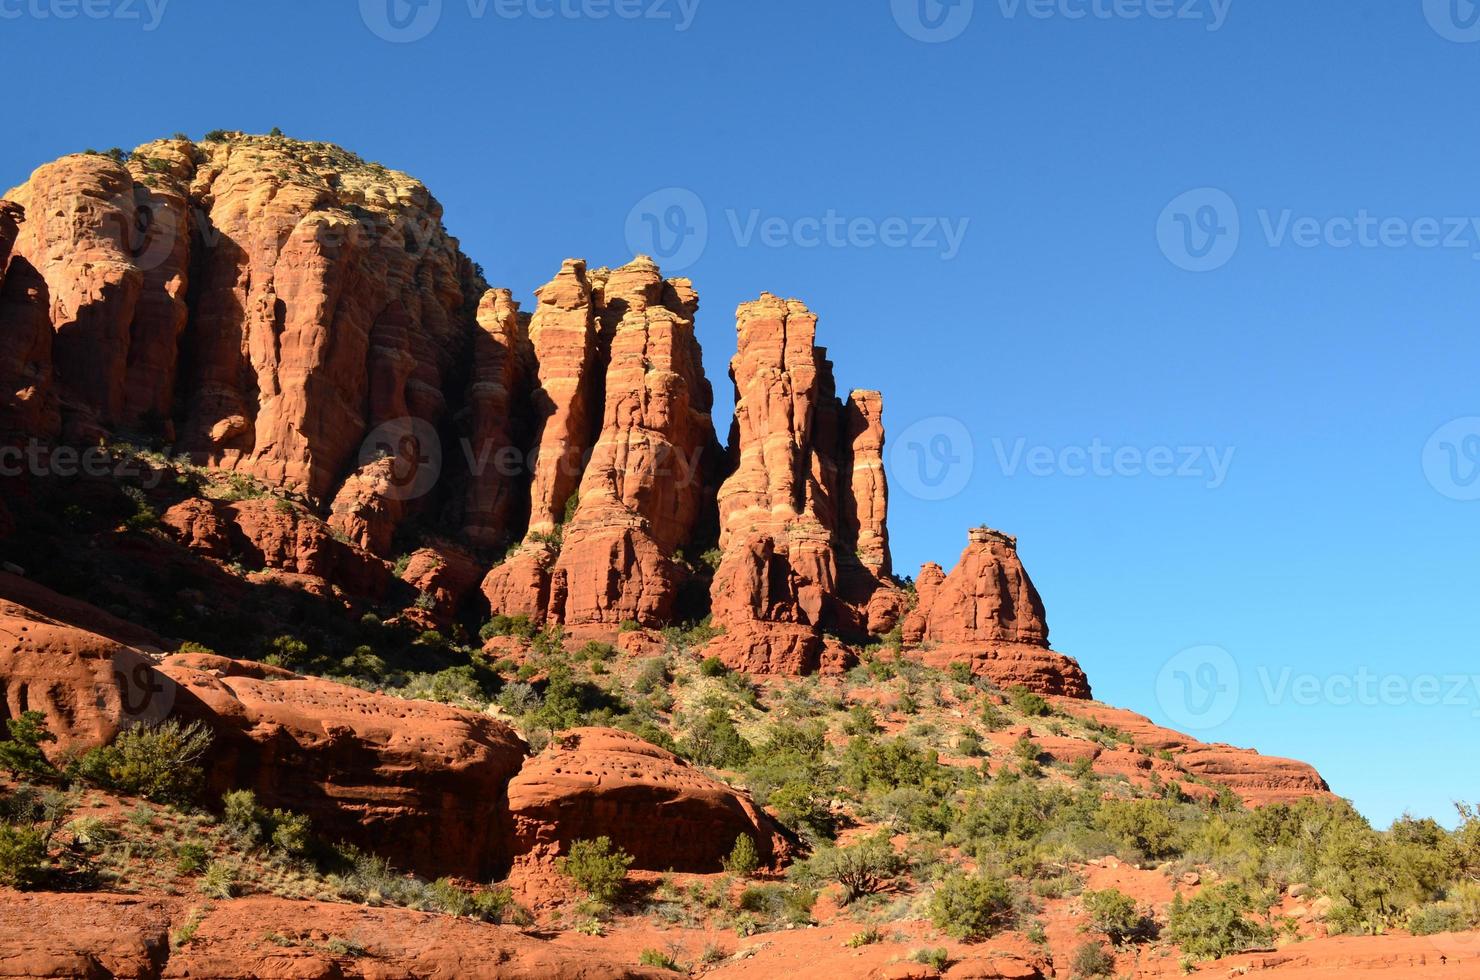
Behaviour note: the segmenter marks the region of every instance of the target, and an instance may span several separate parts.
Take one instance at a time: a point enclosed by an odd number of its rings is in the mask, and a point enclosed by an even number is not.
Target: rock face
[[[718,490],[721,559],[711,594],[715,622],[743,636],[717,640],[717,654],[729,664],[793,663],[794,653],[757,658],[760,631],[752,623],[808,627],[819,638],[824,627],[860,634],[867,630],[867,608],[890,564],[884,525],[887,496],[881,460],[883,442],[881,400],[875,392],[855,392],[846,408],[836,397],[831,364],[815,342],[817,317],[802,303],[765,294],[757,301],[740,306],[737,315],[739,347],[730,369],[736,388],[736,409],[730,444],[735,469]],[[794,652],[798,645],[795,629],[775,630],[778,645]]]
[[[301,980],[349,980],[359,978],[496,976],[510,980],[642,980],[660,975],[595,952],[551,943],[512,929],[439,914],[257,896],[206,903],[108,894],[24,893],[0,892],[7,914],[0,918],[0,977],[211,977],[220,980],[291,977]],[[338,951],[327,941],[332,937],[354,937],[364,951]],[[174,947],[169,939],[190,923],[190,941]]]
[[[567,852],[572,841],[605,835],[635,858],[635,869],[703,873],[718,872],[740,834],[751,836],[763,864],[775,866],[793,847],[777,826],[746,797],[698,771],[667,751],[621,731],[587,728],[561,733],[551,749],[529,761],[508,787],[515,853],[536,860],[549,860]]]
[[[46,399],[45,371],[53,372],[64,434],[87,440],[116,428],[161,434],[213,467],[237,470],[328,503],[348,475],[372,462],[359,452],[368,432],[395,419],[417,419],[435,428],[448,412],[442,391],[467,349],[469,297],[483,293],[481,281],[441,226],[441,208],[420,183],[323,144],[238,135],[212,142],[167,140],[141,146],[126,164],[98,155],[71,156],[41,168],[9,197],[42,219],[21,224],[11,264],[24,263],[1,308],[8,348],[0,365],[7,399],[29,388],[31,403]],[[44,307],[53,350],[40,351],[33,326]],[[48,410],[33,406],[27,424]]]
[[[567,260],[557,278],[538,291],[539,304],[528,327],[535,385],[529,400],[536,413],[529,495],[528,532],[520,548],[487,576],[483,589],[494,611],[574,626],[602,624],[614,629],[625,619],[656,627],[672,621],[685,572],[674,559],[693,534],[707,503],[704,476],[718,454],[710,413],[712,400],[692,322],[699,302],[688,280],[664,280],[652,260],[640,257],[620,269],[588,272],[584,261]]]
[[[3,286],[4,276],[12,248],[19,232],[19,227],[25,216],[24,208],[13,202],[0,200],[0,286]]]
[[[171,507],[160,520],[187,547],[221,561],[236,555],[248,568],[275,570],[320,580],[326,590],[336,586],[357,597],[378,598],[385,594],[392,578],[388,566],[365,550],[336,538],[328,524],[283,500],[260,498],[227,503],[191,498]]]
[[[1017,553],[1016,539],[985,527],[971,530],[967,547],[949,576],[936,564],[925,564],[916,581],[917,603],[902,622],[902,636],[906,647],[924,647],[920,657],[930,664],[943,667],[959,661],[969,664],[974,675],[987,677],[1001,687],[1020,685],[1038,693],[1083,698],[1091,697],[1089,682],[1076,661],[1050,650],[1044,606]]]
[[[1073,716],[1088,719],[1119,730],[1132,740],[1132,748],[1096,752],[1095,771],[1110,775],[1124,775],[1138,785],[1147,785],[1153,771],[1165,782],[1195,776],[1229,788],[1249,805],[1261,805],[1330,795],[1329,786],[1313,767],[1297,761],[1261,755],[1253,750],[1201,743],[1183,734],[1158,726],[1134,712],[1090,702],[1067,700],[1056,703],[1061,710]],[[1147,749],[1152,755],[1143,754],[1139,749]],[[1171,759],[1160,757],[1164,751]],[[1199,788],[1188,784],[1190,791]]]
[[[528,395],[523,386],[528,363],[532,359],[526,320],[507,288],[486,292],[478,308],[473,342],[472,375],[469,384],[464,426],[468,435],[470,470],[462,532],[465,539],[474,546],[507,546],[515,530],[528,522],[528,503],[524,485],[525,461],[523,455],[528,420],[522,417],[523,401]]]
[[[174,716],[205,722],[215,733],[207,774],[211,791],[252,788],[263,805],[311,815],[317,833],[361,844],[425,875],[456,874],[487,881],[509,865],[501,816],[506,786],[525,758],[526,746],[509,728],[491,719],[435,703],[392,698],[317,679],[269,677],[260,673],[197,669],[193,661],[169,658],[159,670],[178,686]]]
[[[917,580],[918,605],[906,618],[903,625],[905,642],[914,644],[926,641],[940,643],[1004,642],[1048,646],[1048,631],[1043,602],[1019,559],[1015,538],[986,528],[972,529],[968,546],[950,576],[942,576],[939,566],[926,565]]]
[[[387,856],[399,866],[430,875],[453,874],[486,881],[509,866],[506,787],[523,762],[528,748],[508,727],[484,716],[429,702],[398,699],[258,665],[193,654],[166,658],[162,664],[124,644],[8,600],[0,600],[0,715],[13,718],[25,710],[41,710],[57,737],[56,752],[80,752],[109,742],[126,726],[174,718],[202,722],[215,733],[206,768],[209,791],[253,788],[262,804],[310,815],[316,831],[329,840],[346,840]]]
[[[603,348],[608,350],[601,426],[580,484],[578,504],[566,528],[556,571],[567,591],[564,606],[551,612],[568,625],[600,623],[614,626],[625,620],[654,625],[672,621],[683,574],[672,558],[689,540],[704,505],[703,464],[715,451],[711,391],[703,374],[702,353],[694,335],[693,314],[698,302],[686,280],[664,282],[655,263],[642,258],[610,275],[600,292],[602,322],[616,320],[608,343],[603,325]]]

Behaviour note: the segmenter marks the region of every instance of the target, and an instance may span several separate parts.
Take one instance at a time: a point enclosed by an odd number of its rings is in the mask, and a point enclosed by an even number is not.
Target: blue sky
[[[1480,501],[1480,424],[1480,291],[1480,138],[1472,122],[1480,49],[1470,0],[978,0],[947,8],[928,0],[456,0],[389,11],[384,0],[260,0],[239,4],[110,0],[0,0],[0,37],[12,89],[0,151],[0,185],[63,153],[221,127],[331,140],[424,179],[446,206],[448,225],[493,279],[526,300],[571,254],[614,265],[647,246],[683,264],[704,297],[698,326],[724,413],[735,305],[765,290],[805,299],[817,311],[843,387],[882,388],[894,443],[891,524],[899,570],[956,559],[971,523],[1011,531],[1048,604],[1056,647],[1081,659],[1102,699],[1219,740],[1308,760],[1379,823],[1405,810],[1448,818],[1451,800],[1480,798],[1472,760],[1480,721]]]

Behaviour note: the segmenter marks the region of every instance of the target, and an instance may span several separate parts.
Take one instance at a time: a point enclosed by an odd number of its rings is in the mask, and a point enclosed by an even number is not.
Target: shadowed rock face
[[[793,843],[749,798],[697,770],[669,752],[621,731],[586,728],[562,733],[552,749],[530,761],[508,787],[515,854],[545,861],[567,852],[572,841],[606,836],[634,857],[634,867],[644,870],[716,873],[739,835],[751,836],[763,865],[776,866],[793,851]]]

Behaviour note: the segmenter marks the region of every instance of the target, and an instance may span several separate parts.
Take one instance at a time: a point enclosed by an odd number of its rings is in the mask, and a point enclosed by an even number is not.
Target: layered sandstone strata
[[[54,393],[66,437],[84,441],[118,430],[162,435],[212,467],[237,470],[325,503],[351,474],[376,460],[361,451],[368,434],[392,420],[420,419],[435,431],[449,409],[443,391],[466,353],[469,298],[482,294],[482,282],[441,225],[441,208],[420,183],[328,145],[236,135],[212,141],[165,140],[139,147],[126,164],[94,153],[67,157],[42,167],[8,196],[40,219],[20,224],[8,283],[1,313],[7,345],[0,363],[8,418],[30,432],[50,428],[47,401]],[[387,492],[373,482],[358,489],[361,498]],[[44,311],[49,352],[35,329]],[[388,547],[382,533],[366,535],[367,545]]]
[[[665,280],[652,260],[642,256],[620,269],[588,272],[584,262],[568,259],[557,278],[536,293],[540,301],[529,326],[535,429],[529,491],[528,531],[520,547],[488,575],[483,587],[493,611],[571,625],[603,624],[614,629],[624,619],[657,626],[673,621],[677,595],[687,573],[676,560],[707,506],[705,475],[718,453],[711,417],[712,398],[693,324],[699,300],[688,280]]]
[[[815,343],[817,318],[802,302],[767,294],[737,310],[738,351],[730,365],[737,398],[731,440],[733,470],[718,491],[721,560],[711,593],[714,619],[731,634],[716,643],[716,653],[732,665],[810,663],[819,658],[823,628],[860,635],[870,627],[868,609],[877,591],[895,591],[885,580],[890,564],[885,522],[888,496],[882,465],[882,400],[875,392],[855,392],[846,406],[837,398],[831,363]],[[762,653],[767,633],[774,635],[777,654]],[[889,626],[887,614],[874,626]]]

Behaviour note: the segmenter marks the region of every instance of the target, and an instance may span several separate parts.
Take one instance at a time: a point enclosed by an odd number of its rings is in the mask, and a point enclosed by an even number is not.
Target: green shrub
[[[821,848],[809,860],[793,867],[792,877],[804,884],[836,883],[841,886],[840,904],[847,905],[861,896],[878,892],[904,872],[907,865],[905,859],[895,852],[887,831],[883,831],[852,846]]]
[[[710,656],[701,661],[699,670],[702,676],[709,677],[719,677],[728,673],[728,669],[722,660],[716,656]]]
[[[1178,830],[1171,816],[1173,804],[1159,800],[1106,800],[1100,810],[1100,822],[1107,833],[1151,860],[1165,860],[1178,854]]]
[[[951,873],[941,880],[930,900],[929,908],[932,924],[954,938],[963,941],[975,941],[988,938],[1003,928],[1010,921],[1012,910],[1012,894],[1005,880],[980,872],[973,875],[957,872]]]
[[[1044,698],[1022,686],[1018,685],[1008,689],[1007,693],[1013,707],[1019,714],[1030,717],[1045,717],[1052,714],[1052,708]]]
[[[209,865],[198,886],[200,892],[210,897],[225,899],[231,898],[235,890],[237,878],[236,868],[224,861],[216,860]]]
[[[594,840],[578,840],[572,843],[568,855],[557,860],[557,870],[568,878],[592,899],[603,904],[610,904],[619,894],[629,868],[634,860],[632,856],[614,847],[609,837],[601,836]]]
[[[750,743],[743,738],[727,710],[720,708],[712,708],[694,720],[679,743],[680,753],[699,765],[733,770],[744,768],[751,758],[754,750]]]
[[[1076,949],[1072,962],[1073,975],[1077,980],[1112,976],[1115,966],[1115,957],[1097,942],[1086,942]]]
[[[1169,915],[1167,938],[1181,947],[1185,954],[1199,959],[1215,959],[1267,944],[1273,939],[1273,933],[1268,927],[1249,918],[1245,914],[1254,910],[1254,904],[1246,892],[1234,882],[1207,888],[1189,902],[1179,893],[1174,899]]]
[[[194,722],[183,726],[173,719],[154,726],[136,725],[120,733],[111,745],[90,751],[81,760],[80,771],[83,777],[121,793],[141,796],[156,802],[187,803],[194,799],[203,782],[203,770],[200,764],[211,744],[212,735],[202,723]]]
[[[931,966],[938,971],[943,971],[949,963],[949,951],[943,947],[918,949],[911,952],[910,957],[911,961]]]
[[[1114,888],[1108,890],[1085,892],[1082,898],[1083,904],[1093,928],[1106,934],[1113,943],[1118,944],[1142,932],[1143,919],[1138,910],[1134,899]]]
[[[759,868],[759,859],[754,841],[749,834],[741,834],[737,838],[734,846],[729,856],[723,862],[724,870],[728,873],[742,878],[751,876]]]
[[[44,835],[39,829],[0,823],[0,885],[20,889],[29,887],[40,881],[43,876],[46,853]]]
[[[654,948],[646,948],[640,953],[639,960],[640,965],[677,972],[683,972],[677,961],[670,955]]]
[[[43,743],[54,742],[58,739],[47,727],[44,713],[27,709],[19,717],[5,720],[9,739],[0,742],[0,769],[4,769],[11,777],[35,780],[48,779],[57,776],[57,771],[47,759],[41,747]]]
[[[191,874],[205,867],[209,852],[208,848],[202,843],[195,841],[188,841],[181,844],[175,849],[176,865],[177,872],[181,874]]]

